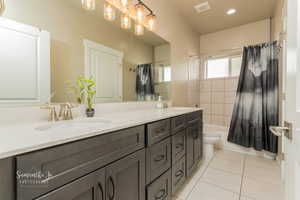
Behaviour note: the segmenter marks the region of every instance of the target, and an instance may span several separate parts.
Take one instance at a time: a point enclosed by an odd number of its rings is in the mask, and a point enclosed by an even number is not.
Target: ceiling
[[[276,4],[278,0],[172,0],[172,1],[182,15],[193,28],[196,31],[201,34],[204,34],[214,32],[233,27],[257,21],[265,19],[271,17],[275,8]],[[208,1],[210,5],[211,9],[208,11],[201,13],[197,13],[193,6]],[[237,13],[233,15],[227,15],[226,11],[231,8],[235,8],[237,11]]]

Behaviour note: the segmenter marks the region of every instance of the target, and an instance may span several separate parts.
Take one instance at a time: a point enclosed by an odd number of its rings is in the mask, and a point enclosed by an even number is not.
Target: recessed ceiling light
[[[232,15],[236,13],[237,11],[237,10],[233,8],[231,10],[230,8],[227,12],[226,11],[227,15]]]

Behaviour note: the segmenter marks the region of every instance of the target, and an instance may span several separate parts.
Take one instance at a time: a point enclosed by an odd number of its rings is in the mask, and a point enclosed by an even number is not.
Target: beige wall
[[[274,15],[272,19],[272,39],[274,40],[278,40],[281,32],[284,30],[283,27],[283,16],[284,0],[278,0],[277,3],[274,13]]]
[[[66,79],[73,79],[83,72],[82,38],[86,38],[125,52],[133,52],[125,56],[129,63],[135,63],[148,62],[152,55],[145,58],[144,53],[148,55],[147,51],[152,52],[145,44],[136,42],[136,40],[129,35],[124,34],[120,32],[120,28],[111,29],[110,23],[99,19],[95,19],[86,12],[78,9],[60,5],[61,0],[11,0],[7,2],[7,9],[3,16],[25,23],[31,24],[42,28],[51,31],[52,37],[52,73],[58,72],[59,76],[53,77],[52,81],[57,93],[60,97],[55,100],[61,101],[67,98],[60,86]],[[158,25],[156,33],[171,43],[171,64],[173,68],[172,73],[173,82],[172,83],[172,98],[174,105],[188,105],[188,98],[186,88],[188,84],[188,65],[189,55],[199,55],[199,35],[195,32],[190,27],[178,13],[176,9],[168,1],[148,0],[143,1],[153,9],[158,18]],[[125,39],[130,39],[119,42],[118,38]],[[34,5],[29,4],[34,1]]]
[[[270,40],[270,19],[260,21],[256,22],[225,30],[200,36],[200,53],[210,53],[228,49],[237,48],[249,45],[252,45],[265,42]]]
[[[154,11],[158,18],[158,25],[156,33],[166,40],[171,43],[171,55],[172,77],[172,98],[174,105],[180,106],[189,105],[188,102],[189,98],[187,90],[188,85],[189,81],[188,72],[188,63],[190,55],[199,55],[199,35],[190,28],[189,24],[185,22],[183,18],[179,15],[175,7],[173,7],[169,1],[163,0],[144,0],[145,3],[151,7]]]
[[[226,78],[205,79],[204,74],[204,66],[202,65],[200,69],[200,107],[204,107],[204,122],[224,126],[229,126],[231,119],[235,98],[238,81],[238,77]],[[241,47],[245,45],[254,45],[260,43],[266,42],[270,40],[270,19],[265,20],[229,29],[214,33],[200,36],[200,50],[201,54],[208,55],[229,55],[233,53],[230,49]]]
[[[124,52],[124,70],[127,72],[129,66],[140,63],[147,63],[153,61],[153,47],[141,41],[131,34],[125,32],[117,26],[113,26],[110,22],[105,21],[102,16],[97,18],[79,7],[70,4],[66,1],[60,0],[8,0],[7,7],[3,16],[17,21],[23,23],[32,25],[51,32],[51,54],[52,88],[55,92],[54,101],[59,102],[72,100],[66,92],[65,83],[68,80],[74,80],[78,75],[83,75],[84,69],[84,58],[83,39],[91,40],[100,43],[104,45]],[[135,81],[124,81],[124,96],[126,100],[135,100]]]

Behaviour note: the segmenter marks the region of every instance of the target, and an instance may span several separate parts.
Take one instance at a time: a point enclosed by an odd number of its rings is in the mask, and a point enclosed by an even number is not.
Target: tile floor
[[[183,190],[176,195],[175,200],[283,200],[283,185],[280,178],[280,169],[278,164],[274,161],[254,156],[246,155],[234,152],[226,151],[219,151],[211,160],[204,163],[195,174],[195,175],[186,185]]]

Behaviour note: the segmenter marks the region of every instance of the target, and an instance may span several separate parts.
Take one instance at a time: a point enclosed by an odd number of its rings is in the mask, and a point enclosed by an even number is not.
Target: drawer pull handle
[[[101,195],[101,200],[104,200],[104,193],[103,188],[101,183],[98,183],[98,186],[100,190],[101,194],[100,197]]]
[[[199,138],[199,134],[198,130],[199,129],[193,131],[193,139],[198,139]]]
[[[109,180],[107,181],[111,183],[113,192],[111,193],[113,193],[111,197],[110,194],[108,194],[109,200],[114,200],[115,196],[115,187],[114,182],[112,177],[111,176],[107,179]]]
[[[180,144],[176,144],[175,148],[176,146],[176,149],[183,149],[184,145],[183,143],[178,143]]]
[[[157,200],[161,200],[165,199],[166,194],[166,190],[165,189],[162,189],[155,195],[155,199]]]
[[[162,128],[156,129],[156,133],[160,133],[165,132],[166,128],[164,127],[160,127]]]
[[[159,162],[165,159],[165,155],[159,155],[155,157],[154,160],[155,162]]]
[[[181,179],[184,174],[183,170],[180,170],[175,173],[176,178],[180,177]]]

